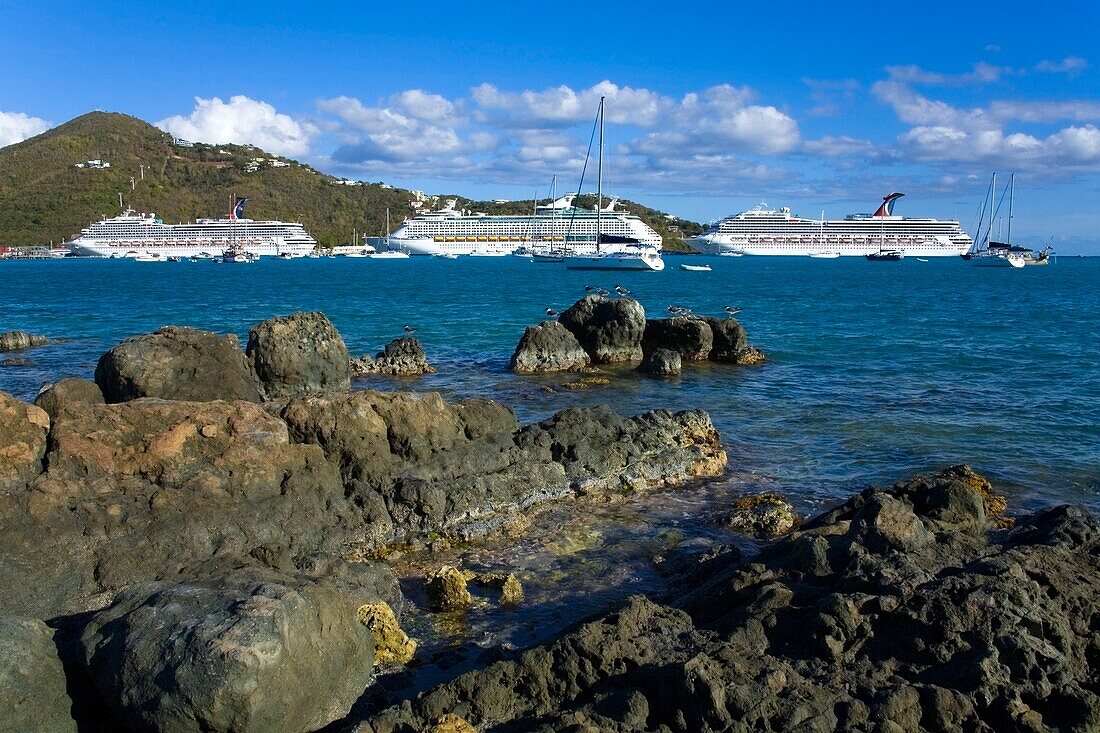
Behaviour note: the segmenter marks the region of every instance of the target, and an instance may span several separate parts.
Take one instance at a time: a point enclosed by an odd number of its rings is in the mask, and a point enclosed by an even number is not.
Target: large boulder
[[[559,322],[574,335],[582,347],[596,364],[636,361],[642,360],[642,342],[646,326],[645,311],[639,302],[629,298],[610,299],[590,294],[559,315]]]
[[[48,338],[44,336],[23,331],[16,330],[0,333],[0,352],[19,350],[41,345],[48,343]]]
[[[26,618],[0,618],[0,732],[33,731],[44,733],[76,733],[77,725],[71,714],[72,702],[68,696],[66,674],[54,640],[54,631],[38,620]]]
[[[649,352],[658,349],[665,349],[677,352],[686,361],[698,361],[707,359],[714,345],[714,337],[711,327],[707,321],[700,318],[684,316],[678,316],[671,318],[647,320],[643,342],[643,350]]]
[[[606,407],[567,410],[541,423],[519,428],[512,411],[486,400],[468,400],[451,405],[435,394],[361,392],[344,395],[307,395],[290,401],[282,414],[296,440],[320,445],[331,462],[339,466],[351,501],[362,510],[371,537],[388,539],[442,533],[465,537],[492,533],[534,504],[575,494],[603,493],[677,484],[691,477],[721,474],[727,460],[716,431],[706,413],[655,411],[625,419]]]
[[[57,382],[43,384],[35,398],[34,404],[47,412],[52,419],[56,419],[63,408],[70,404],[101,404],[105,402],[102,392],[97,384],[89,380],[80,378],[65,378]]]
[[[365,355],[351,361],[351,375],[355,378],[376,374],[395,376],[417,376],[435,373],[436,369],[428,363],[423,347],[418,339],[411,337],[404,337],[393,340],[384,347],[383,351],[377,353],[374,358]]]
[[[260,385],[239,347],[236,335],[221,336],[207,331],[169,325],[152,333],[126,339],[102,355],[95,370],[95,379],[108,403],[116,403],[146,397],[189,401],[236,400],[261,401]]]
[[[301,393],[330,390],[347,391],[350,387],[350,358],[344,341],[329,319],[321,312],[297,312],[288,316],[272,318],[259,323],[250,330],[246,353],[258,376],[269,399],[285,399]]]
[[[107,705],[132,730],[213,732],[282,731],[297,733],[316,730],[345,715],[371,680],[374,658],[372,633],[357,617],[362,601],[330,583],[248,568],[177,583],[142,583],[123,590],[111,607],[94,615],[81,636],[83,661]]]
[[[731,317],[720,319],[713,317],[707,316],[702,319],[710,326],[714,343],[708,358],[712,361],[728,363],[737,363],[740,354],[750,346],[745,329],[737,320]]]
[[[590,363],[590,358],[571,331],[557,321],[548,321],[526,328],[510,360],[509,368],[518,373],[543,373],[565,371],[587,367]]]
[[[48,414],[38,407],[23,402],[4,392],[0,392],[0,496],[10,493],[22,493],[42,471],[50,420]]]
[[[144,399],[113,405],[73,404],[62,411],[51,429],[47,471],[35,480],[31,491],[0,498],[0,588],[0,607],[8,612],[45,617],[84,610],[102,602],[101,598],[132,582],[162,577],[181,565],[221,555],[246,554],[260,547],[282,547],[292,555],[319,551],[340,552],[354,546],[359,515],[343,501],[343,489],[336,469],[316,446],[291,444],[286,424],[250,402],[179,402]]]
[[[682,358],[680,353],[671,349],[658,348],[646,353],[641,364],[637,367],[637,371],[656,377],[678,376],[682,370]]]

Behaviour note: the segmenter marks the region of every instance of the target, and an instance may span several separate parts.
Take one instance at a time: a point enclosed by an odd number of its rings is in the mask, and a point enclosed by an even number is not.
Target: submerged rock
[[[512,573],[501,573],[486,573],[478,574],[473,581],[479,586],[489,588],[500,592],[500,604],[508,606],[517,605],[523,601],[524,595],[522,585],[516,576]]]
[[[48,383],[43,385],[36,396],[34,402],[36,406],[40,407],[48,413],[52,419],[56,419],[62,409],[68,404],[103,404],[105,401],[100,387],[90,380],[77,378],[66,378],[54,383]]]
[[[591,360],[571,331],[557,321],[547,321],[537,325],[526,328],[510,360],[509,368],[518,373],[546,373],[575,370],[589,366]]]
[[[389,342],[373,359],[366,355],[350,361],[352,378],[357,378],[374,374],[397,376],[416,376],[435,373],[436,369],[428,363],[424,350],[419,340],[411,337],[402,337]]]
[[[426,589],[429,606],[436,610],[445,611],[462,609],[471,605],[472,598],[467,587],[467,580],[464,574],[455,567],[447,565],[432,573],[426,580]]]
[[[350,359],[344,341],[331,322],[322,312],[298,312],[287,316],[272,318],[259,323],[250,330],[246,353],[269,399],[278,400],[304,393],[329,390],[346,391],[350,388]]]
[[[767,361],[766,355],[761,351],[754,347],[750,346],[736,352],[733,359],[733,363],[743,366],[759,365]]]
[[[83,661],[106,703],[127,726],[140,730],[209,731],[313,731],[345,715],[371,679],[374,661],[371,634],[358,619],[356,600],[326,582],[298,580],[275,572],[250,569],[172,584],[163,582],[139,584],[120,593],[113,606],[94,615],[82,634]]]
[[[48,414],[38,407],[22,402],[4,392],[0,392],[0,498],[5,494],[23,494],[38,475],[42,472],[50,421]]]
[[[669,349],[659,348],[651,351],[646,354],[641,364],[637,367],[637,371],[656,377],[678,376],[682,369],[682,359],[679,353]]]
[[[108,403],[118,403],[145,397],[187,401],[242,400],[257,402],[261,400],[260,385],[239,347],[237,337],[230,335],[222,336],[206,331],[169,325],[152,333],[126,339],[102,355],[95,370],[95,379]]]
[[[640,361],[642,357],[642,341],[646,326],[645,311],[639,302],[629,298],[610,299],[590,295],[578,301],[559,316],[559,322],[574,335],[594,364],[602,364],[632,361]]]
[[[0,618],[0,731],[32,731],[44,733],[76,733],[78,727],[70,712],[72,704],[67,692],[67,677],[54,640],[54,631],[41,621],[27,618]]]
[[[46,344],[50,341],[44,336],[23,331],[16,330],[0,333],[0,352],[19,350]]]
[[[722,518],[722,523],[731,529],[758,538],[775,538],[789,533],[800,521],[793,505],[778,495],[770,493],[764,493],[742,497],[734,501],[732,507]]]

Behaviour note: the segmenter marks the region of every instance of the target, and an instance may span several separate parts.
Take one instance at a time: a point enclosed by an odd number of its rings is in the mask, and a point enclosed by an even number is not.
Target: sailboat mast
[[[1007,228],[1006,243],[1011,246],[1012,241],[1011,238],[1011,227],[1013,215],[1012,208],[1013,210],[1014,186],[1014,172],[1010,176],[1010,185],[1009,194],[1010,198],[1009,203],[1008,224]]]
[[[597,178],[597,217],[596,248],[597,252],[600,251],[601,219],[602,205],[602,163],[604,139],[604,109],[605,97],[601,96],[599,111],[600,124],[599,133],[598,165]]]

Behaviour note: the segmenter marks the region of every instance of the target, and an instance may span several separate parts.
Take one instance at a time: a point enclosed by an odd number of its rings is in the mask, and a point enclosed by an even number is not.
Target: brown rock
[[[472,599],[467,587],[467,580],[462,571],[452,566],[445,565],[428,577],[426,588],[430,607],[436,610],[445,611],[462,609],[471,605]]]
[[[0,392],[0,494],[24,492],[30,484],[42,471],[42,463],[46,448],[46,439],[50,426],[50,416],[41,408],[20,401],[6,393]]]
[[[414,657],[417,645],[400,627],[397,619],[391,607],[385,601],[361,605],[358,610],[358,618],[370,631],[374,640],[376,664],[408,664]]]

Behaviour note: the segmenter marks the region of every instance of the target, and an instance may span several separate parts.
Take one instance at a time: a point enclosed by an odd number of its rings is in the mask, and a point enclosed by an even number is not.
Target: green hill
[[[177,145],[170,134],[125,114],[94,112],[79,117],[35,137],[0,149],[0,246],[28,246],[68,240],[94,220],[119,212],[119,192],[130,209],[155,213],[167,223],[226,215],[233,194],[251,198],[246,214],[252,219],[300,220],[322,245],[351,244],[353,233],[382,234],[388,208],[395,223],[410,213],[411,192],[377,184],[346,186],[304,164],[245,145]],[[700,226],[691,222],[668,220],[663,214],[635,203],[623,202],[624,207],[640,215],[665,237],[666,247],[679,244],[678,230],[693,233]],[[512,202],[505,206],[476,201],[466,207],[493,213],[530,211],[531,202]],[[92,159],[110,163],[110,168],[76,167]]]

